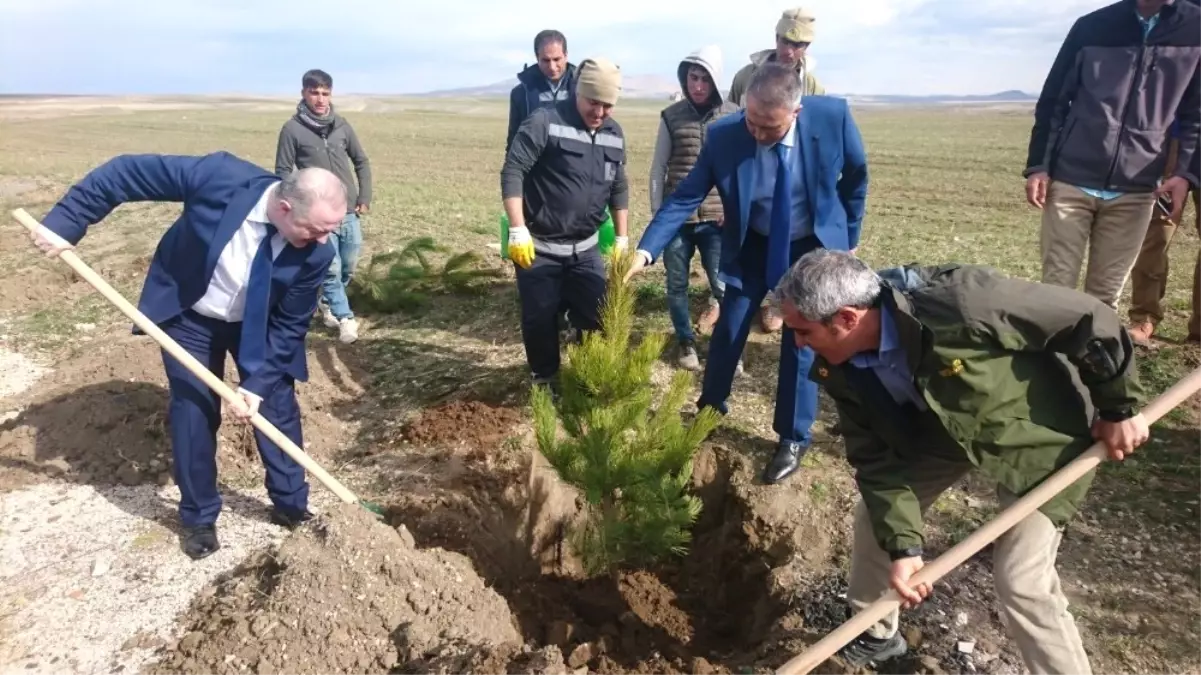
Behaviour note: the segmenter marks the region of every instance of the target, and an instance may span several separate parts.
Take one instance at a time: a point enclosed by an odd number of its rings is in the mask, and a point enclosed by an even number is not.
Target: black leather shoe
[[[183,550],[190,557],[195,560],[201,559],[219,550],[220,546],[216,533],[215,525],[201,525],[184,529]]]
[[[801,459],[809,448],[799,443],[791,441],[781,441],[775,454],[765,468],[762,477],[764,482],[770,484],[777,483],[793,473],[799,468]]]
[[[315,515],[307,510],[298,513],[285,511],[276,508],[271,511],[270,519],[272,523],[291,529],[292,529],[312,519]]]

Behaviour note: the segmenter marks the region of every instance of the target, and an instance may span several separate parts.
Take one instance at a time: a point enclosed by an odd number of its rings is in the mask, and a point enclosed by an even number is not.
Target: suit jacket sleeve
[[[307,331],[318,303],[319,289],[333,259],[332,251],[319,250],[313,257],[323,256],[299,274],[297,279],[268,316],[266,358],[263,366],[241,383],[241,387],[263,398],[267,398],[279,383],[299,350],[303,350]],[[328,243],[317,246],[330,247]]]
[[[706,140],[692,169],[662,204],[644,231],[636,249],[647,253],[653,263],[678,233],[686,220],[700,205],[716,184],[712,161],[713,146],[712,137],[712,129],[708,131]]]
[[[868,188],[868,177],[867,160],[860,132],[848,106],[845,110],[843,126],[843,164],[840,177],[837,183],[839,198],[846,213],[848,245],[852,250],[857,247],[860,238]]]
[[[43,225],[73,245],[78,243],[87,232],[88,227],[101,221],[122,203],[149,201],[168,202],[186,202],[196,190],[197,167],[206,157],[151,154],[119,155],[91,171],[80,181],[71,187],[44,218]]]

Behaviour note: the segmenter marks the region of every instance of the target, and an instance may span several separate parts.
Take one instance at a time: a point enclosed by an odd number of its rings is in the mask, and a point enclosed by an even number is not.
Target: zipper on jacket
[[[1122,148],[1122,143],[1128,128],[1128,117],[1131,101],[1143,79],[1143,66],[1144,56],[1148,48],[1146,38],[1139,44],[1139,53],[1136,65],[1135,76],[1129,89],[1121,118],[1121,123],[1109,171],[1106,178],[1105,185],[1106,189],[1112,189],[1112,180]]]

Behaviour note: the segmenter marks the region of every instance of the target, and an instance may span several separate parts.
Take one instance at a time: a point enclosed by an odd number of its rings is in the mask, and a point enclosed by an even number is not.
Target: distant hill
[[[890,105],[921,105],[955,103],[1012,103],[1035,102],[1038,96],[1017,90],[1008,90],[992,94],[974,95],[927,95],[921,96],[893,95],[849,94],[834,94],[846,98],[857,103]]]
[[[1036,101],[1038,96],[1015,89],[991,94],[959,95],[911,95],[833,94],[861,104],[893,105],[923,105],[957,103],[1015,103]],[[626,77],[623,83],[623,97],[639,99],[667,99],[680,90],[677,82],[665,77],[654,75],[633,75]],[[506,80],[485,85],[432,91],[421,95],[432,97],[481,97],[506,96],[519,81],[514,77]]]

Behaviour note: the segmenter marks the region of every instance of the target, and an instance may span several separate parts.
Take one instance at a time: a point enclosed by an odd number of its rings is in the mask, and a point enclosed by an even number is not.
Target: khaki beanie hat
[[[620,68],[605,58],[589,58],[582,61],[577,73],[577,95],[612,105],[616,105],[621,88],[621,75]]]
[[[814,41],[815,33],[815,16],[806,9],[798,7],[784,11],[776,27],[776,35],[792,42],[810,43]]]

